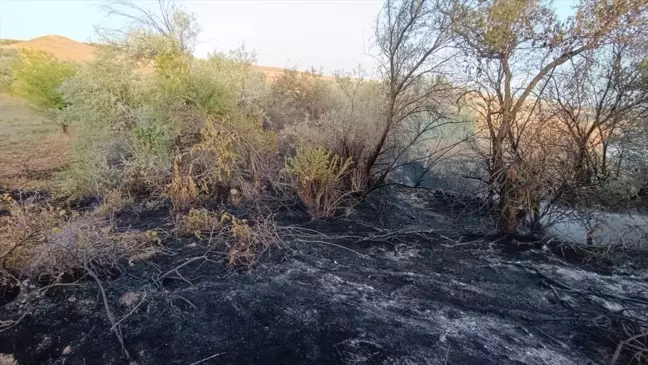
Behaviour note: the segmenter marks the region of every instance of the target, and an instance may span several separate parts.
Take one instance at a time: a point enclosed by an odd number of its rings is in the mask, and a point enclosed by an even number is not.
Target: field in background
[[[45,190],[49,188],[52,174],[66,167],[71,158],[70,149],[73,137],[62,133],[60,126],[33,109],[23,99],[0,93],[0,190]]]

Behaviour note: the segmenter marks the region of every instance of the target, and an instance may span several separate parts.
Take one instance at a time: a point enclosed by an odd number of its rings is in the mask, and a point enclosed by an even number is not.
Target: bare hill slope
[[[95,48],[87,44],[75,41],[65,37],[57,35],[46,35],[29,40],[15,43],[2,48],[17,49],[24,49],[24,48],[40,50],[49,52],[59,59],[69,61],[86,61],[92,59]]]

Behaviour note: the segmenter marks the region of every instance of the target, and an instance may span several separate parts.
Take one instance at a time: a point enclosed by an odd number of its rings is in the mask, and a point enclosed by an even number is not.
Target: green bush
[[[258,113],[264,89],[258,75],[251,74],[248,54],[240,52],[228,55],[216,54],[205,60],[200,60],[169,48],[156,54],[153,69],[141,69],[141,61],[134,61],[129,54],[114,48],[104,48],[97,53],[94,60],[80,67],[76,75],[66,80],[59,89],[68,106],[60,114],[65,122],[74,124],[78,137],[75,145],[76,159],[71,170],[64,174],[64,193],[100,195],[113,189],[121,189],[130,194],[166,197],[172,195],[168,190],[174,177],[195,180],[202,194],[213,194],[217,185],[239,186],[243,179],[260,179],[260,168],[268,165],[258,154],[273,156],[274,136],[261,128],[262,116]],[[227,136],[227,146],[217,143],[222,136]],[[223,167],[228,172],[225,177],[222,171]]]
[[[72,77],[75,73],[75,67],[73,64],[55,59],[52,55],[42,51],[24,49],[19,52],[18,58],[12,66],[13,79],[11,90],[18,95],[32,102],[41,108],[59,110],[63,108],[66,104],[62,95],[57,88],[68,78]]]
[[[334,154],[326,151],[321,147],[308,147],[298,149],[294,157],[287,158],[285,172],[295,177],[298,196],[306,207],[313,218],[326,218],[335,216],[348,200],[350,194],[349,189],[344,187],[344,177],[349,174],[352,162],[349,158],[345,160]]]
[[[6,49],[0,48],[0,92],[4,91],[8,91],[10,87],[13,80],[12,73],[12,66],[16,61],[18,53],[15,49]]]

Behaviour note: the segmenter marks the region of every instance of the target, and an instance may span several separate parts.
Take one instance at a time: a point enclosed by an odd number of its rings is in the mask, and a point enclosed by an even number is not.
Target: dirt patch
[[[23,191],[48,189],[54,173],[63,170],[69,163],[71,159],[71,145],[73,141],[73,135],[66,135],[62,133],[59,125],[34,110],[22,99],[0,93],[0,188],[6,190]]]

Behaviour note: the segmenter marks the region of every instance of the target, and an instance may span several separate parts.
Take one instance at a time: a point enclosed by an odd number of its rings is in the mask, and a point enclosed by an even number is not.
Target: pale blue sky
[[[381,0],[181,0],[178,3],[190,12],[196,13],[203,29],[196,52],[199,57],[215,49],[221,51],[232,49],[244,42],[248,49],[254,49],[258,54],[258,64],[270,66],[322,67],[327,74],[337,69],[352,70],[360,63],[370,68],[373,64],[373,59],[365,53],[371,53],[372,36],[375,19],[383,4]],[[49,34],[58,34],[79,41],[86,41],[94,37],[93,25],[107,23],[104,14],[96,7],[102,0],[0,0],[0,38],[27,39]],[[555,3],[562,13],[567,12],[575,0],[556,0]],[[137,0],[142,3],[155,4],[150,0]]]

